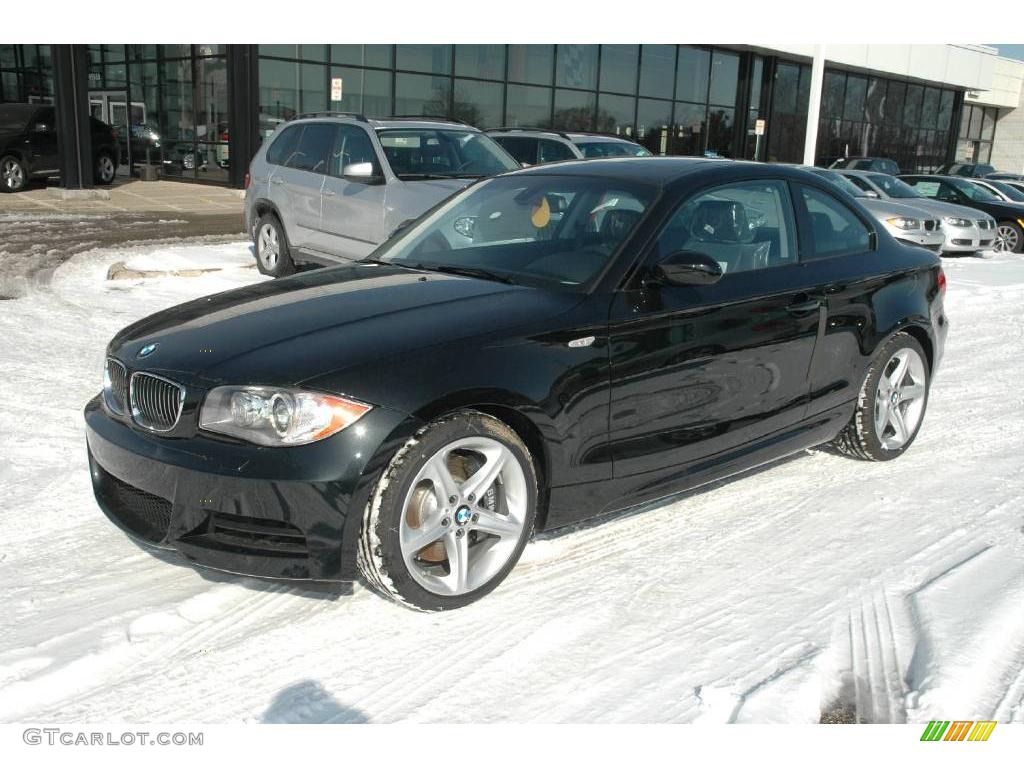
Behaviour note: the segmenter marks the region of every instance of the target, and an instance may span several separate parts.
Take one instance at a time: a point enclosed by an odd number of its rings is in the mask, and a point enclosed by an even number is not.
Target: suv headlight
[[[342,397],[294,389],[254,386],[223,386],[215,388],[208,393],[201,408],[199,424],[201,429],[232,436],[257,444],[269,446],[286,446],[306,444],[326,438],[350,426],[370,410],[372,406]]]
[[[920,220],[901,217],[888,218],[887,221],[890,225],[902,230],[911,230],[920,228]]]
[[[952,226],[962,228],[971,226],[971,220],[949,216],[943,218],[944,222]]]

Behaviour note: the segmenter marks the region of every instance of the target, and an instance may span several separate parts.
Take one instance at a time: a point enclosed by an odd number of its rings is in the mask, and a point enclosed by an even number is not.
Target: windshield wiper
[[[517,284],[509,276],[478,267],[437,264],[424,264],[421,263],[413,265],[414,268],[445,273],[491,280],[507,284]]]
[[[400,180],[425,180],[448,179],[458,178],[460,177],[450,174],[411,173],[396,174]]]

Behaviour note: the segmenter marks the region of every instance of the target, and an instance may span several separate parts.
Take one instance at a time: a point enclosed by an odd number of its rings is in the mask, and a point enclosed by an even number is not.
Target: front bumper
[[[975,224],[969,227],[954,227],[945,222],[942,224],[945,237],[945,241],[942,247],[942,253],[960,253],[975,252],[993,247],[995,236],[995,229],[980,230]]]
[[[934,252],[939,252],[945,242],[945,236],[941,230],[930,231],[920,230],[912,231],[898,230],[893,227],[892,231],[896,239],[912,245],[923,247]]]
[[[328,580],[349,580],[355,577],[354,554],[362,512],[380,470],[394,450],[414,430],[406,416],[385,408],[375,407],[354,426],[330,438],[304,446],[271,448],[214,439],[203,435],[188,439],[173,439],[147,434],[109,416],[97,395],[85,408],[88,451],[93,487],[98,504],[111,521],[134,538],[150,546],[177,550],[192,563],[235,573],[272,578]]]

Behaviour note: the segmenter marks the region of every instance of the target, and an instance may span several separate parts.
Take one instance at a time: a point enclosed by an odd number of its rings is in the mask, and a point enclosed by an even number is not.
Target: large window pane
[[[779,63],[776,68],[774,83],[773,110],[782,113],[795,113],[797,109],[799,74],[799,68],[796,64]]]
[[[954,97],[954,92],[949,90],[943,90],[940,95],[937,121],[937,125],[940,130],[949,131],[951,127]]]
[[[595,97],[594,93],[556,89],[555,94],[555,104],[553,118],[553,127],[563,130],[579,130],[588,131],[593,129],[595,106]]]
[[[637,139],[652,152],[659,155],[667,155],[671,150],[672,128],[672,102],[649,99],[639,99],[638,103],[637,122],[635,135]]]
[[[739,71],[739,55],[716,51],[712,54],[711,65],[711,73],[709,95],[709,103],[726,106],[731,106],[735,104]]]
[[[934,88],[925,88],[920,121],[920,125],[924,128],[930,129],[936,127],[938,112],[939,90]]]
[[[983,120],[981,136],[982,140],[990,141],[994,138],[995,122],[997,109],[993,108],[984,108],[983,113]]]
[[[455,74],[459,76],[498,80],[504,79],[505,73],[505,45],[455,45]]]
[[[923,95],[923,87],[919,85],[909,85],[907,88],[907,95],[904,103],[903,118],[903,124],[907,126],[918,126],[920,118],[921,106]]]
[[[574,88],[596,89],[597,83],[597,45],[558,45],[557,50],[556,85]]]
[[[639,45],[604,45],[601,49],[601,59],[600,90],[629,94],[635,93],[636,85]]]
[[[193,101],[193,86],[190,60],[162,62],[160,66],[162,79],[162,102],[164,110],[161,116],[160,134],[166,138],[195,140]]]
[[[299,111],[298,64],[261,58],[259,65],[259,98],[261,127],[264,133],[268,130],[272,130],[279,123],[295,117]]]
[[[506,113],[505,123],[510,127],[549,127],[551,122],[552,100],[552,89],[541,87],[509,84],[507,88]]]
[[[676,45],[643,45],[642,50],[639,91],[640,95],[653,97],[672,98],[676,66]]]
[[[596,130],[601,132],[619,135],[632,136],[634,132],[634,114],[636,106],[636,99],[632,97],[604,94],[600,94],[598,100],[598,111],[596,125]]]
[[[258,48],[260,56],[271,56],[285,58],[295,59],[299,58],[299,45],[292,44],[288,45],[260,44]],[[173,54],[164,54],[168,56]]]
[[[509,45],[508,50],[508,78],[510,82],[518,82],[542,85],[551,85],[554,71],[554,45]]]
[[[504,84],[470,80],[456,79],[454,94],[454,117],[482,129],[501,127],[502,123],[502,110],[504,99]]]
[[[197,133],[199,139],[212,142],[227,141],[229,136],[228,113],[229,105],[227,85],[227,66],[224,59],[214,58],[196,59],[196,78],[195,82],[196,98],[200,112]],[[222,161],[213,164],[224,165]]]
[[[361,113],[369,117],[383,117],[391,114],[392,76],[390,72],[341,67],[333,67],[331,73],[331,78],[342,78],[342,100],[331,104],[331,109]]]
[[[676,80],[676,99],[681,101],[698,102],[704,102],[707,98],[710,67],[710,52],[705,49],[695,48],[688,46],[679,46]]]
[[[868,81],[865,99],[864,112],[868,121],[874,125],[880,125],[884,120],[884,112],[886,89],[886,81],[878,78],[872,78]]]
[[[843,115],[844,98],[846,78],[845,74],[837,72],[826,72],[824,77],[822,97],[821,116],[825,118],[841,119]]]
[[[704,136],[706,132],[706,106],[702,104],[696,104],[676,103],[674,113],[675,137],[673,153],[681,155],[698,155],[703,153],[704,143]]]
[[[708,113],[708,140],[706,149],[710,152],[715,152],[721,156],[728,157],[732,156],[734,116],[734,109],[711,106]]]
[[[390,68],[393,62],[392,58],[393,46],[380,44],[372,45],[331,45],[331,59],[333,64],[343,64],[359,66]]]
[[[399,73],[396,78],[395,109],[397,115],[418,115],[440,117],[448,116],[450,107],[451,81],[446,77],[406,74]]]
[[[328,95],[326,77],[326,66],[317,64],[301,64],[301,79],[300,112],[314,112],[327,110]]]
[[[411,45],[397,45],[397,68],[401,70],[409,70],[442,74],[450,74],[452,62],[450,45],[435,45],[413,44]]]
[[[863,120],[867,81],[862,77],[850,75],[847,79],[846,93],[845,93],[843,117],[847,120]]]

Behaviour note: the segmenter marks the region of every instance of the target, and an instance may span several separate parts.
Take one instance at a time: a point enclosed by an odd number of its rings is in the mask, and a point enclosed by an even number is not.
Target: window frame
[[[334,140],[331,151],[332,156],[341,144],[342,149],[346,140],[345,131],[362,134],[365,138],[373,155],[374,177],[384,177],[384,165],[377,147],[370,132],[357,125],[346,123],[337,123]],[[343,173],[344,165],[339,168],[337,174],[331,172],[331,158],[329,158],[327,171],[324,175],[333,178],[346,179]],[[367,183],[365,180],[358,183]]]

